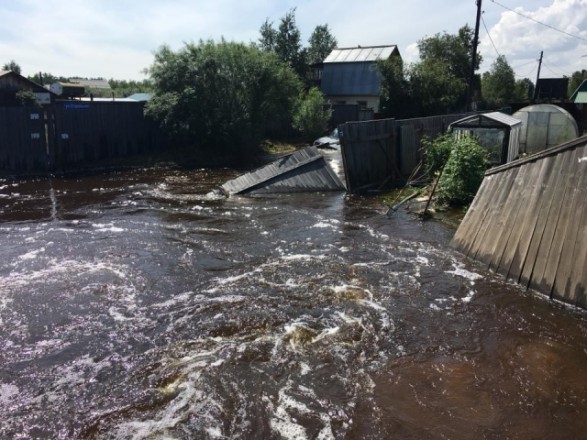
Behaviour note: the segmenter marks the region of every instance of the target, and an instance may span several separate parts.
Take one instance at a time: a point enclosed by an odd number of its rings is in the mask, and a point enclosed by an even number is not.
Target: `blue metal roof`
[[[377,96],[380,94],[381,80],[375,63],[371,62],[354,62],[350,63],[342,63],[324,64],[321,86],[322,92],[326,95],[334,96],[353,95],[368,95]]]

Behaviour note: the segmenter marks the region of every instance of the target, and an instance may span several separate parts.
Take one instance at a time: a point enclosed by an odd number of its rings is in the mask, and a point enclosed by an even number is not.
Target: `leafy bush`
[[[454,136],[448,133],[439,136],[433,139],[427,138],[425,137],[422,141],[422,145],[424,149],[425,166],[427,171],[430,176],[433,176],[443,168],[449,157],[455,142]]]
[[[480,146],[476,139],[470,137],[454,140],[454,144],[439,181],[440,200],[450,205],[466,205],[472,201],[483,179],[485,170],[490,166],[490,163],[487,151]]]
[[[452,133],[447,133],[432,140],[424,139],[422,143],[425,149],[424,156],[427,170],[430,176],[438,176],[439,180],[438,184],[439,200],[450,205],[466,205],[472,201],[483,179],[485,170],[490,166],[488,152],[479,144],[475,138],[467,137],[456,139]]]
[[[293,121],[294,127],[301,131],[306,139],[310,141],[321,136],[325,131],[332,112],[330,109],[324,110],[324,99],[322,93],[315,87],[311,87],[307,93],[301,95],[298,101],[293,114]]]

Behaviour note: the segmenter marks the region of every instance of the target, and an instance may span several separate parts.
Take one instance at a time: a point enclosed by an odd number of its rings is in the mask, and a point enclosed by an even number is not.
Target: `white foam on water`
[[[14,399],[20,394],[20,390],[17,386],[10,384],[6,384],[2,383],[0,386],[0,407],[6,407],[14,403]]]
[[[288,261],[304,261],[319,260],[323,260],[327,258],[325,255],[320,255],[300,254],[292,254],[288,255],[284,255],[280,257],[281,260]]]
[[[78,276],[87,273],[94,273],[104,271],[112,273],[122,279],[126,278],[127,267],[112,264],[108,262],[87,262],[71,260],[62,260],[52,259],[47,262],[47,266],[43,269],[30,271],[13,271],[6,276],[0,278],[0,289],[13,290],[17,288],[24,287],[40,281],[44,283],[57,280],[61,277],[68,276]]]
[[[471,301],[476,293],[474,290],[470,290],[466,296],[461,299],[462,302],[467,303],[471,302]]]
[[[177,304],[187,302],[194,295],[194,291],[188,291],[173,296],[173,297],[165,301],[151,305],[152,308],[160,309],[161,308],[167,309]]]
[[[43,247],[37,250],[31,251],[18,257],[19,260],[31,260],[36,259],[39,254],[45,252],[45,247]]]
[[[280,435],[284,438],[291,440],[305,440],[309,438],[304,427],[297,423],[294,417],[288,411],[295,410],[303,414],[309,414],[313,412],[306,406],[285,393],[291,389],[291,382],[288,385],[280,390],[277,405],[277,407],[273,409],[273,413],[270,419],[270,425],[272,430]]]
[[[454,270],[450,271],[446,271],[446,273],[452,274],[461,277],[474,281],[483,278],[483,276],[479,274],[472,272],[469,271],[463,268],[463,267],[453,263],[453,266]]]
[[[124,232],[127,230],[116,226],[115,227],[113,223],[105,224],[96,223],[91,226],[95,228],[97,232],[113,232],[117,233]]]

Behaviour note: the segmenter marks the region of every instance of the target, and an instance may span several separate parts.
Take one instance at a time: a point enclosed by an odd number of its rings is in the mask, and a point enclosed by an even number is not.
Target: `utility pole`
[[[472,110],[473,91],[475,75],[475,69],[477,61],[477,49],[479,36],[480,20],[481,16],[482,0],[476,0],[477,8],[476,23],[472,51],[472,56],[470,73],[468,89],[467,96],[467,110],[470,111]]]
[[[537,100],[539,93],[538,82],[540,77],[540,73],[543,56],[543,51],[541,51],[540,56],[538,67],[536,82],[534,90],[534,100]]]

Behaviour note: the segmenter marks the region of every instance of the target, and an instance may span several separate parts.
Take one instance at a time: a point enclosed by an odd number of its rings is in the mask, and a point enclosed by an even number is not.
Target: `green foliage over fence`
[[[425,150],[425,156],[428,172],[439,179],[438,186],[440,201],[450,205],[466,205],[472,201],[483,179],[485,171],[489,168],[490,163],[487,151],[481,146],[475,138],[467,137],[455,139],[451,132],[438,137],[432,141],[428,140],[423,143]]]

